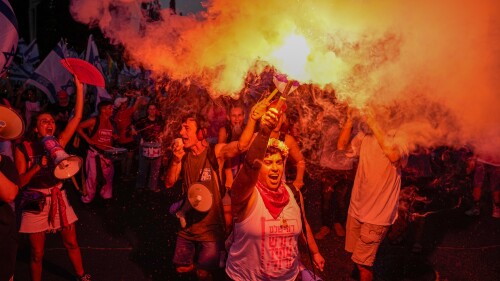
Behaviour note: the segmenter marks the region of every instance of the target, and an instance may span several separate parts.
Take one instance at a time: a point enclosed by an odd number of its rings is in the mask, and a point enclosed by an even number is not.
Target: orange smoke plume
[[[140,64],[158,74],[167,74],[173,79],[191,79],[209,90],[212,95],[236,95],[244,86],[244,80],[249,72],[259,73],[265,65],[272,65],[279,71],[303,83],[310,83],[323,87],[333,87],[339,99],[347,101],[353,106],[362,108],[368,104],[383,105],[401,102],[414,114],[402,114],[411,120],[398,120],[398,126],[405,124],[420,124],[419,114],[441,116],[417,101],[412,109],[411,101],[422,100],[443,104],[448,116],[456,119],[460,125],[459,129],[427,123],[423,126],[410,126],[415,137],[419,130],[436,131],[419,142],[433,143],[438,138],[447,142],[461,140],[473,142],[486,133],[490,139],[500,140],[500,131],[497,124],[500,114],[498,110],[500,56],[500,2],[495,0],[486,0],[478,2],[443,0],[400,1],[396,0],[320,0],[306,1],[258,0],[250,1],[210,0],[203,2],[206,10],[197,14],[179,16],[166,9],[162,11],[162,21],[146,22],[141,16],[139,0],[73,0],[71,10],[75,19],[85,23],[98,25],[109,38],[124,45],[134,63]]]

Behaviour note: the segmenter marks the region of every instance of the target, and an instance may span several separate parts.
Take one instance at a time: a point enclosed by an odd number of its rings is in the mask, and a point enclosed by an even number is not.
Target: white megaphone
[[[11,140],[16,139],[22,136],[24,132],[25,128],[24,121],[18,113],[11,109],[5,106],[0,105],[0,139],[7,140]]]
[[[209,190],[205,185],[199,183],[195,183],[189,187],[188,192],[188,200],[191,206],[196,210],[200,212],[205,212],[209,211],[212,205],[213,199],[212,193]]]
[[[49,153],[50,157],[54,162],[56,166],[54,170],[54,176],[59,179],[67,179],[73,176],[79,171],[81,167],[83,162],[81,158],[77,156],[67,154],[58,142],[54,136],[45,136],[42,140],[45,150]]]

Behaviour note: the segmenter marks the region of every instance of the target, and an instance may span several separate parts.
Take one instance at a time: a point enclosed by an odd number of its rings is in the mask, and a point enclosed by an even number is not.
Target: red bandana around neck
[[[275,220],[277,219],[284,207],[288,204],[289,200],[289,194],[285,187],[283,183],[280,183],[280,186],[275,190],[269,189],[263,185],[259,180],[256,185],[256,186],[263,200],[266,207]]]

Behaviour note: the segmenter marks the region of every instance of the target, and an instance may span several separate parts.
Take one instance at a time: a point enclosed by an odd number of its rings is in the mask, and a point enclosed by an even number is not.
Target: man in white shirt
[[[378,248],[389,228],[393,224],[397,217],[398,202],[401,183],[401,168],[407,163],[408,150],[401,137],[395,133],[387,134],[383,132],[371,114],[365,114],[359,133],[351,140],[352,156],[359,156],[359,162],[351,197],[346,228],[347,232],[346,237],[345,250],[352,253],[352,259],[355,263],[362,281],[373,280],[372,268]],[[346,150],[348,145],[352,128],[352,114],[349,114],[348,119],[340,134],[338,145],[338,150]]]

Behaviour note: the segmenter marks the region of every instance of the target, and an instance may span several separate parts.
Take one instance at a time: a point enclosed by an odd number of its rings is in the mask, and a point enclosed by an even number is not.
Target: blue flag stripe
[[[17,20],[13,11],[4,1],[0,1],[0,13],[4,14],[4,15],[11,23],[15,28],[18,33],[18,25]]]

